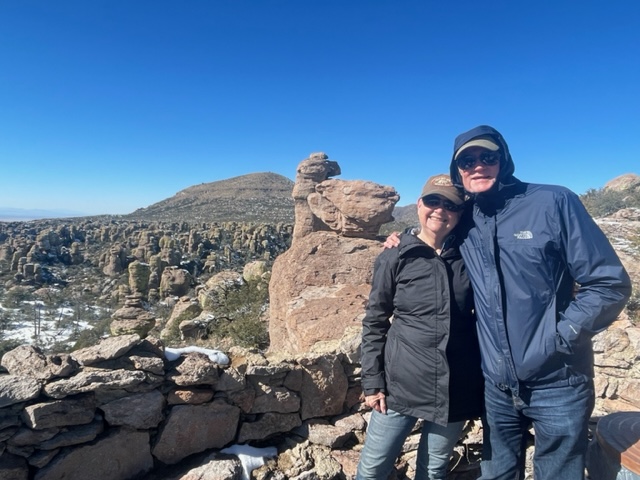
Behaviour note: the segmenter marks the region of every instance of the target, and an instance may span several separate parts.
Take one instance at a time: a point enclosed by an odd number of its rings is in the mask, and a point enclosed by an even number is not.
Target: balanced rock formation
[[[312,153],[309,158],[303,161],[298,165],[296,179],[293,189],[292,195],[294,200],[295,214],[295,220],[293,238],[302,237],[314,231],[328,230],[327,225],[314,215],[307,200],[309,196],[314,193],[317,185],[323,181],[341,173],[340,167],[337,162],[328,160],[328,156],[321,152],[319,153]]]
[[[399,198],[395,190],[369,181],[348,181],[333,179],[329,179],[317,185],[314,193],[310,194],[307,200],[313,214],[320,219],[332,230],[345,236],[375,239],[382,224],[393,221],[392,211]]]
[[[376,236],[382,224],[393,220],[391,213],[399,197],[395,189],[364,181],[345,181],[328,178],[340,172],[340,167],[323,153],[316,153],[300,163],[293,191],[296,215],[291,248],[275,260],[269,285],[270,303],[270,349],[274,351],[307,352],[317,343],[340,339],[349,326],[360,327],[371,284],[373,264],[382,247]]]
[[[118,335],[137,334],[144,339],[147,334],[155,325],[156,318],[151,313],[144,309],[142,301],[143,297],[139,292],[126,297],[124,306],[114,312],[112,316],[113,320],[110,325],[110,330],[113,335]]]

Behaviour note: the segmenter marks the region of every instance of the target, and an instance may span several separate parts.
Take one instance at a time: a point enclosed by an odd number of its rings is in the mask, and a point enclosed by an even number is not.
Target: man
[[[498,131],[488,126],[480,126],[458,136],[455,141],[450,170],[453,183],[464,188],[474,202],[467,216],[467,234],[460,249],[474,290],[478,330],[485,384],[484,448],[481,480],[510,480],[524,478],[524,447],[529,426],[533,426],[535,437],[534,476],[535,480],[583,480],[588,437],[588,423],[594,404],[592,337],[612,323],[623,308],[631,293],[630,279],[606,237],[588,214],[577,196],[564,187],[523,183],[514,177],[514,164],[505,141]]]
[[[506,143],[499,132],[488,126],[480,126],[456,137],[450,171],[452,180],[473,198],[472,223],[461,249],[474,290],[483,368],[486,379],[485,394],[485,439],[487,443],[482,466],[482,480],[513,479],[524,464],[523,451],[526,429],[532,423],[535,435],[534,476],[537,480],[580,480],[584,478],[584,462],[588,439],[588,423],[594,404],[592,337],[612,323],[623,308],[631,293],[630,279],[607,239],[586,211],[577,196],[563,187],[522,183],[514,177],[514,165]]]

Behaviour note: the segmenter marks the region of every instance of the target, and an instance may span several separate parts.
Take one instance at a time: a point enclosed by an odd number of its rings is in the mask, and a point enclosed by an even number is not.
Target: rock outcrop
[[[295,240],[290,249],[279,257],[274,264],[269,286],[270,300],[270,319],[269,324],[270,350],[275,351],[306,352],[318,342],[330,341],[340,337],[348,326],[361,326],[366,302],[370,291],[373,263],[382,248],[379,241],[345,237],[329,232],[317,232]]]
[[[271,351],[305,352],[317,343],[339,339],[349,326],[360,326],[370,288],[373,264],[382,247],[379,240],[375,239],[381,225],[392,220],[391,212],[399,197],[393,188],[362,181],[345,181],[328,178],[340,173],[340,166],[322,153],[316,153],[300,163],[293,191],[296,214],[292,244],[289,250],[279,256],[274,262],[269,286],[270,306],[269,334]]]
[[[309,195],[307,200],[313,214],[333,231],[347,237],[355,237],[373,239],[377,237],[382,224],[393,221],[392,211],[400,196],[393,188],[384,186],[368,181],[328,179],[316,185],[315,192]]]
[[[302,237],[314,231],[328,230],[328,227],[317,217],[313,213],[307,200],[309,196],[315,192],[315,186],[327,179],[340,174],[341,170],[337,162],[328,160],[328,155],[321,153],[312,153],[309,158],[303,161],[298,165],[295,183],[293,189],[292,196],[294,200],[295,216],[295,221],[293,235],[294,238]]]
[[[608,217],[596,219],[597,223],[611,242],[632,280],[634,290],[630,302],[614,324],[593,338],[595,357],[596,416],[619,411],[640,410],[640,325],[640,245],[633,242],[640,231],[640,216],[631,209],[624,209]]]
[[[232,269],[241,271],[244,265],[256,261],[263,261],[270,267],[275,257],[289,247],[293,230],[293,224],[253,224],[238,222],[199,224],[149,222],[109,218],[101,222],[79,218],[60,220],[52,219],[29,222],[0,222],[0,272],[14,276],[2,286],[7,290],[16,286],[34,288],[54,286],[58,288],[65,287],[69,296],[93,296],[96,302],[122,301],[126,295],[140,293],[144,299],[157,300],[162,295],[180,295],[193,286],[199,276]],[[71,273],[68,266],[78,266]],[[175,270],[165,274],[166,269]]]
[[[144,338],[155,325],[156,321],[155,317],[144,308],[142,302],[143,296],[140,292],[126,297],[124,305],[114,312],[112,316],[113,320],[110,325],[110,330],[113,335],[123,335],[136,333]]]
[[[640,189],[640,176],[632,173],[628,173],[617,177],[611,180],[605,184],[604,188],[616,191],[631,191]]]
[[[187,270],[176,267],[170,267],[172,268],[167,268],[163,271],[160,282],[160,296],[163,298],[169,296],[177,296],[179,297],[187,294],[194,281],[192,275]]]

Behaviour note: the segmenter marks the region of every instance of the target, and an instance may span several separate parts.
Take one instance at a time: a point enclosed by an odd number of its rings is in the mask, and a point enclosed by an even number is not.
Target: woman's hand
[[[369,407],[377,411],[382,414],[386,414],[387,410],[386,401],[386,397],[385,393],[381,392],[377,392],[377,393],[370,395],[365,396],[365,404]]]

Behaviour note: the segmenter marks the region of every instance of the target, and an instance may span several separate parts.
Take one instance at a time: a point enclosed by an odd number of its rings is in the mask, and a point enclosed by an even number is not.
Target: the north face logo
[[[533,235],[531,231],[519,231],[521,232],[514,233],[514,235],[517,239],[522,240],[524,240],[533,239]]]

